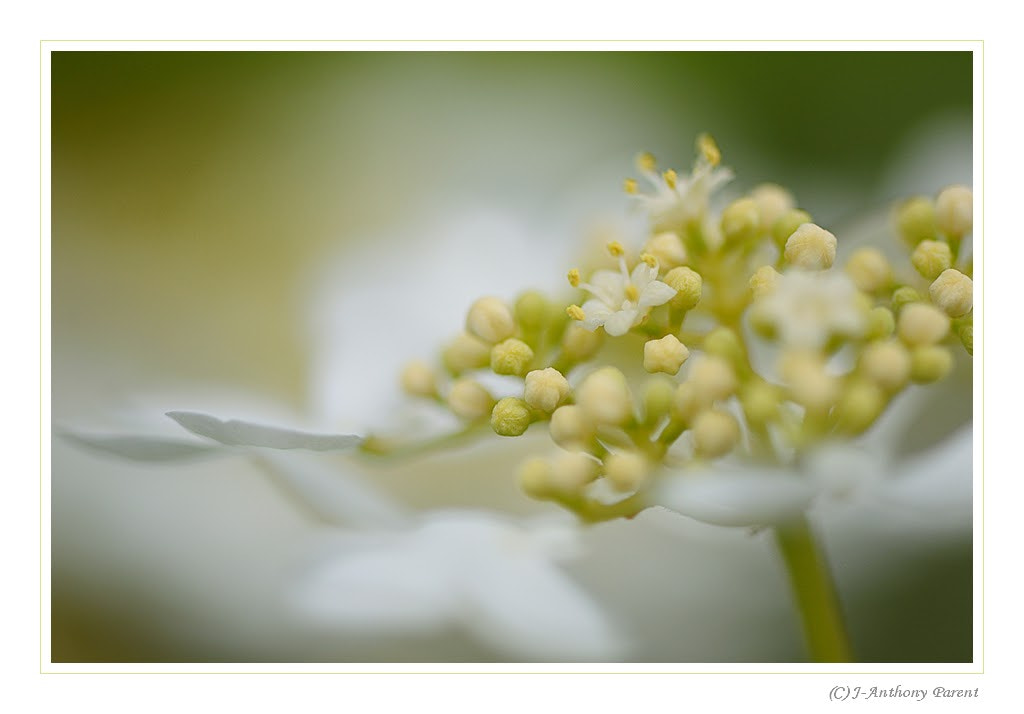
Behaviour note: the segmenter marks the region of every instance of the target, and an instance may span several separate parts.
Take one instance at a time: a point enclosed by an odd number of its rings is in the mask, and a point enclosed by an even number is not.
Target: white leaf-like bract
[[[197,460],[224,455],[230,451],[220,446],[174,440],[159,437],[137,436],[111,436],[89,435],[63,430],[58,432],[61,437],[70,442],[91,450],[137,461],[166,462]]]
[[[231,446],[251,446],[275,449],[302,449],[314,451],[331,451],[349,449],[361,443],[362,438],[354,435],[339,435],[319,434],[235,420],[224,421],[210,415],[195,412],[179,411],[172,411],[165,414],[191,433]]]

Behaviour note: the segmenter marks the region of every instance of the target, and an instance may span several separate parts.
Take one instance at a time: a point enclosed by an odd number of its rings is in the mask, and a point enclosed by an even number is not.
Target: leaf
[[[224,421],[212,416],[196,412],[172,411],[165,414],[191,433],[231,446],[250,446],[277,449],[303,449],[315,451],[331,451],[351,448],[361,443],[362,438],[354,435],[335,435],[317,434],[235,420]]]
[[[194,460],[221,455],[226,451],[218,446],[145,436],[100,436],[79,434],[62,430],[58,435],[66,440],[91,450],[137,461],[166,462]]]

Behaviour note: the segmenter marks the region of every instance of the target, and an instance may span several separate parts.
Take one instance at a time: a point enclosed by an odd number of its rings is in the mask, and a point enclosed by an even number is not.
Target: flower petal
[[[585,319],[580,324],[585,328],[591,331],[604,324],[607,319],[614,313],[605,303],[600,300],[594,299],[585,302],[581,307],[584,313]]]
[[[619,307],[625,298],[625,282],[623,276],[620,272],[606,269],[602,269],[594,272],[590,277],[588,283],[594,296],[610,307]]]
[[[139,436],[101,436],[80,434],[68,431],[59,431],[59,435],[66,440],[92,450],[138,461],[167,462],[195,460],[214,457],[226,454],[230,451],[218,446],[153,437]]]
[[[647,285],[642,291],[639,297],[638,303],[638,307],[643,308],[658,306],[667,302],[677,294],[677,290],[663,282],[655,280]]]
[[[753,526],[770,525],[784,522],[803,512],[810,504],[815,492],[813,487],[805,480],[789,472],[765,470],[757,471],[712,472],[669,478],[654,493],[654,502],[682,514],[711,524],[725,526]]]
[[[510,557],[506,555],[481,563],[474,578],[468,582],[470,598],[463,616],[464,622],[477,637],[500,651],[525,661],[613,661],[622,657],[625,643],[598,606],[583,589],[547,560],[534,557]]]
[[[630,277],[630,282],[642,293],[649,284],[657,277],[658,268],[648,265],[645,261],[640,261],[634,268]]]
[[[363,438],[352,435],[327,435],[262,425],[236,420],[223,421],[215,417],[197,412],[173,411],[166,414],[171,418],[192,433],[209,438],[226,445],[241,446],[252,446],[279,449],[304,449],[318,451],[331,451],[351,448],[360,444]]]
[[[604,322],[605,332],[611,336],[620,336],[629,331],[635,321],[638,314],[637,310],[621,310],[611,314]]]

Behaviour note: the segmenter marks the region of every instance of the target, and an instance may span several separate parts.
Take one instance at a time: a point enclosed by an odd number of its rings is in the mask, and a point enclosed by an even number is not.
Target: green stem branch
[[[853,662],[850,645],[843,621],[838,597],[823,555],[815,541],[814,536],[806,519],[802,517],[797,521],[775,529],[776,539],[783,558],[795,598],[809,652],[814,662]]]

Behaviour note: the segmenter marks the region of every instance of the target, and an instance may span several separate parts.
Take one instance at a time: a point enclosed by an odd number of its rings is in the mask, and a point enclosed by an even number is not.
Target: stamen
[[[648,253],[644,253],[640,256],[640,260],[648,265],[649,267],[656,268],[658,267],[658,261],[652,254]]]
[[[663,177],[666,183],[671,189],[676,189],[678,176],[675,170],[669,169],[663,172]]]
[[[655,171],[656,167],[656,161],[653,155],[649,152],[645,152],[636,157],[636,166],[639,171],[647,173]]]
[[[576,305],[570,305],[566,310],[569,317],[575,320],[581,321],[587,318],[582,308]]]
[[[614,257],[619,257],[623,256],[625,252],[624,248],[620,242],[616,241],[612,241],[607,244],[607,249],[610,254]]]
[[[627,194],[634,195],[637,193],[637,184],[636,180],[631,178],[624,179],[624,189]]]
[[[718,166],[721,160],[721,153],[714,139],[707,133],[701,133],[697,139],[697,147],[702,157],[713,167]]]
[[[568,272],[567,277],[569,282],[572,287],[578,287],[580,284],[580,273],[578,269],[574,268]]]

